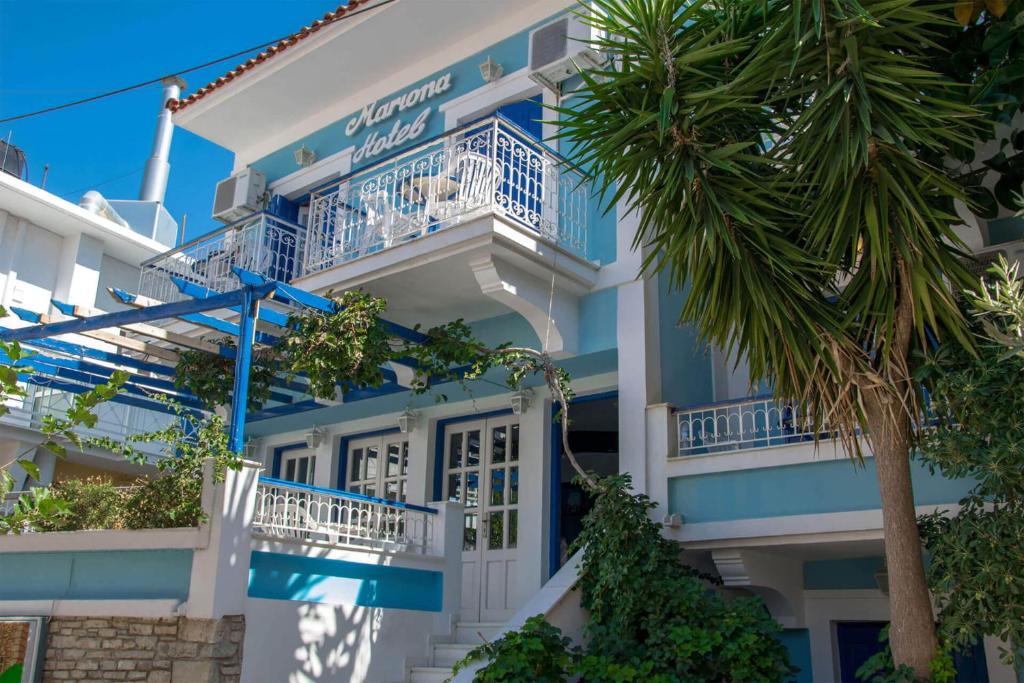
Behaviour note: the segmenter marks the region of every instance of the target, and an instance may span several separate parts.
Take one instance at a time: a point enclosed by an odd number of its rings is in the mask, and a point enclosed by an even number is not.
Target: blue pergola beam
[[[65,334],[71,334],[120,326],[126,324],[181,317],[185,315],[223,308],[239,303],[245,291],[251,291],[252,296],[263,298],[274,290],[274,284],[268,284],[261,287],[236,291],[201,300],[191,300],[162,304],[154,306],[110,313],[98,316],[46,324],[0,332],[0,339],[7,341],[25,341]],[[128,295],[129,299],[134,300],[133,295]]]
[[[21,382],[45,388],[50,388],[70,393],[79,394],[89,391],[91,387],[61,380],[51,377],[28,373],[19,373],[18,378]],[[176,411],[171,407],[155,401],[118,394],[111,398],[110,402],[137,407],[169,415],[177,415]],[[200,413],[191,410],[186,412],[191,415],[199,417]]]
[[[297,304],[327,313],[333,313],[337,311],[337,304],[332,300],[306,291],[288,284],[273,280],[256,273],[236,267],[231,268],[244,285],[253,286],[272,283],[276,285],[273,298],[284,302]],[[425,343],[429,341],[429,337],[424,333],[388,320],[381,321],[391,334],[415,343]]]
[[[120,365],[168,377],[174,377],[175,371],[173,367],[120,355],[114,353],[61,340],[43,339],[37,339],[28,343],[28,347],[45,349]],[[0,331],[7,331],[11,329],[0,325]]]

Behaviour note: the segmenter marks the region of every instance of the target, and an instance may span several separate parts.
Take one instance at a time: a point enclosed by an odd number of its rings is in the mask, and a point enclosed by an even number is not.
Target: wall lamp
[[[530,389],[521,389],[510,396],[510,404],[514,415],[518,416],[528,409],[533,397],[533,391]]]
[[[407,433],[415,429],[418,416],[418,413],[407,408],[398,416],[397,421],[399,429],[401,433]]]
[[[503,67],[489,56],[488,56],[484,63],[479,65],[480,72],[483,79],[486,83],[489,83],[499,79],[503,74]]]
[[[323,440],[324,431],[318,427],[314,427],[311,432],[307,433],[305,436],[305,441],[308,448],[314,449],[320,446]]]

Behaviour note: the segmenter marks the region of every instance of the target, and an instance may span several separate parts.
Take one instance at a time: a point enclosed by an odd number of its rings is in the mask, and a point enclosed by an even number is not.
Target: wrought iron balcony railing
[[[303,541],[315,541],[332,545],[391,551],[428,553],[436,510],[429,508],[381,499],[344,491],[320,488],[261,476],[258,484],[253,528],[266,535]]]
[[[780,404],[771,398],[732,401],[680,410],[676,413],[678,436],[678,456],[690,456],[762,448],[813,441],[815,437],[813,421],[804,413],[799,405]],[[836,435],[826,429],[818,435],[822,440],[832,438]]]
[[[583,176],[541,143],[503,117],[495,116],[453,131],[344,178],[312,195],[303,272],[308,275],[489,214],[497,214],[583,257],[586,253],[588,193]]]
[[[235,266],[283,281],[289,281],[298,275],[304,246],[305,228],[267,213],[255,213],[243,219],[180,246],[143,263],[141,268],[139,293],[166,303],[186,299],[170,278],[176,277],[218,292],[236,289],[239,283],[231,271]]]
[[[143,263],[138,292],[164,302],[182,300],[182,296],[171,280],[172,276],[218,292],[237,286],[231,270],[233,265],[287,282],[493,213],[578,255],[586,257],[589,195],[584,176],[544,145],[504,118],[496,115],[445,134],[337,180],[311,194],[308,226],[303,227],[266,213],[257,213]]]

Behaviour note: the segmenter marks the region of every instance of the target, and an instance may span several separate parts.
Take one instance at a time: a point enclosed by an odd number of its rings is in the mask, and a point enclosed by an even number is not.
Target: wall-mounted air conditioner
[[[1010,265],[1018,264],[1018,277],[1024,277],[1024,240],[1016,240],[980,249],[975,252],[970,259],[965,259],[964,264],[973,276],[980,277],[987,274],[988,269],[998,261],[1000,256],[1004,257]]]
[[[555,92],[560,92],[562,83],[577,73],[575,64],[584,68],[599,68],[605,63],[605,56],[593,47],[593,43],[599,36],[597,30],[575,15],[569,14],[533,30],[529,33],[529,60],[530,78]]]
[[[212,216],[216,219],[226,223],[231,223],[261,209],[263,200],[266,190],[266,178],[264,173],[251,168],[247,168],[218,183],[216,187]]]

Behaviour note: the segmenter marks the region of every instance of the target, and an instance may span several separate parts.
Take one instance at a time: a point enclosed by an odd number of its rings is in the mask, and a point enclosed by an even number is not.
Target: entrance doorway
[[[518,605],[514,579],[518,548],[519,487],[520,479],[520,429],[517,416],[506,415],[448,425],[445,430],[444,453],[444,499],[466,505],[463,538],[461,620],[469,622],[506,621]]]
[[[879,640],[880,633],[888,622],[867,621],[835,622],[836,649],[839,661],[839,676],[841,683],[859,683],[856,672],[869,658],[882,650],[884,646]],[[979,642],[974,647],[954,653],[954,665],[957,670],[956,683],[989,683],[983,644]]]
[[[570,426],[568,440],[579,464],[587,471],[603,476],[615,474],[619,471],[618,446],[618,395],[603,395],[579,397],[570,404]],[[552,575],[567,560],[570,546],[582,531],[582,521],[593,505],[592,497],[586,493],[583,487],[573,481],[577,474],[566,455],[562,451],[559,432],[554,442],[553,454],[558,456],[558,471],[557,508],[558,517],[554,522],[553,537],[558,540],[557,555],[550,558]]]

